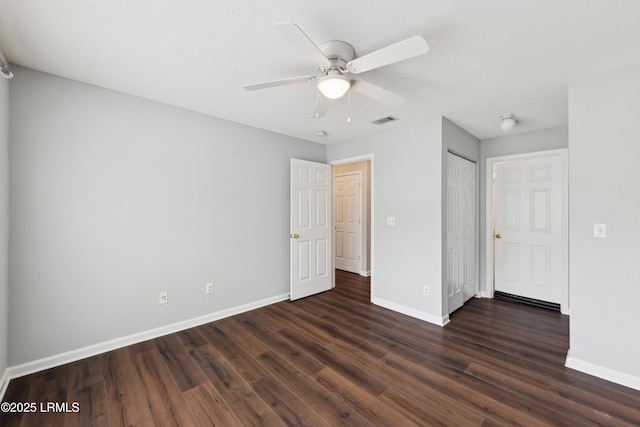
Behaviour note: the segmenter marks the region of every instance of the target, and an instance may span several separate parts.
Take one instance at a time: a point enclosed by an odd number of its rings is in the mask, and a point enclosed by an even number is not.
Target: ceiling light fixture
[[[5,78],[8,79],[12,79],[14,76],[12,72],[10,70],[8,65],[8,61],[2,50],[0,48],[0,75]]]
[[[317,87],[320,92],[326,97],[330,99],[337,99],[343,96],[349,89],[351,85],[348,79],[340,74],[339,70],[331,70],[327,75],[320,78]]]
[[[513,114],[511,114],[507,115],[501,116],[500,128],[505,132],[507,132],[511,130],[515,127],[517,123],[515,119]]]

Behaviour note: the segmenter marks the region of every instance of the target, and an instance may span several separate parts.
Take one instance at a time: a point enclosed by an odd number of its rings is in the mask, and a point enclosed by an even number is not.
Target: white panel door
[[[361,176],[360,172],[337,174],[334,181],[335,203],[335,268],[355,273],[360,273],[361,241]]]
[[[332,285],[332,232],[331,165],[296,159],[291,159],[290,228],[290,299],[294,300],[331,289]]]
[[[495,290],[511,294],[560,304],[562,296],[562,194],[563,184],[561,155],[551,156],[498,163],[494,166],[495,178],[494,243],[495,247]]]
[[[447,208],[447,288],[449,308],[449,314],[461,307],[465,302],[476,294],[476,170],[476,164],[451,153],[448,153]]]

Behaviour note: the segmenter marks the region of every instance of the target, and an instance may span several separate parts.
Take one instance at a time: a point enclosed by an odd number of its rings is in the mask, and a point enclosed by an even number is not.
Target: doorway
[[[373,267],[373,153],[362,156],[343,159],[330,162],[333,167],[333,180],[334,207],[333,211],[334,227],[334,265],[337,270],[351,272],[363,277],[371,277],[371,296],[374,290]]]
[[[487,159],[487,221],[486,225],[487,281],[489,296],[503,295],[522,301],[558,307],[563,314],[569,314],[568,277],[568,216],[567,149],[562,149]]]
[[[367,269],[362,269],[363,229],[367,219],[363,220],[362,199],[367,197],[363,194],[362,178],[363,172],[360,168],[360,164],[349,164],[336,167],[333,184],[334,212],[335,265],[335,269],[359,274]],[[337,170],[356,168],[359,170],[341,172]],[[361,169],[366,169],[366,165]]]

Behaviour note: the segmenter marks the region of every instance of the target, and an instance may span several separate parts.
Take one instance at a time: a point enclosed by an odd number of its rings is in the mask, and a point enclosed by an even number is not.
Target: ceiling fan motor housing
[[[319,66],[320,71],[324,73],[331,69],[340,69],[340,71],[344,71],[348,62],[349,62],[355,58],[355,50],[351,45],[342,41],[334,40],[325,42],[318,46],[321,51],[331,63],[331,67]]]

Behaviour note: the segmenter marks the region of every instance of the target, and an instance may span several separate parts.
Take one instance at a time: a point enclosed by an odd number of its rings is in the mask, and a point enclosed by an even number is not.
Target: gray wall
[[[11,95],[11,227],[9,365],[15,365],[288,293],[289,281],[289,157],[325,162],[325,146],[263,131],[30,70],[17,68]],[[169,292],[169,304],[158,306],[158,292]],[[215,283],[215,295],[205,296],[205,283]]]
[[[482,140],[480,146],[480,178],[479,182],[480,236],[480,290],[488,293],[492,285],[486,283],[486,220],[486,162],[487,158],[497,157],[551,150],[568,148],[568,128],[564,126],[542,130],[504,136]]]
[[[9,209],[8,203],[9,199],[9,166],[8,159],[9,137],[9,82],[0,77],[0,377],[1,379],[7,367],[8,343],[8,252],[9,239],[8,232],[9,221],[8,217]],[[3,387],[0,382],[0,389]]]
[[[332,161],[369,154],[375,155],[372,164],[373,212],[372,299],[391,303],[404,310],[435,319],[442,317],[441,291],[442,275],[441,231],[442,119],[438,117],[419,123],[395,128],[327,147],[327,159]],[[431,288],[431,297],[425,297],[422,290],[426,284]],[[396,226],[387,226],[387,217],[396,217]]]
[[[559,149],[568,147],[568,129],[565,125],[561,127],[551,128],[542,130],[502,136],[494,138],[486,139],[481,141],[481,161],[485,164],[487,158],[542,151]]]
[[[634,382],[636,388],[640,388],[640,342],[637,330],[640,323],[640,282],[638,271],[640,256],[640,191],[638,187],[638,160],[640,156],[640,128],[637,123],[640,112],[640,64],[574,83],[569,86],[569,151],[570,219],[570,287],[571,309],[570,336],[570,360],[575,364],[599,373],[606,372],[614,376],[618,373]],[[607,223],[607,239],[593,238],[593,223]]]

